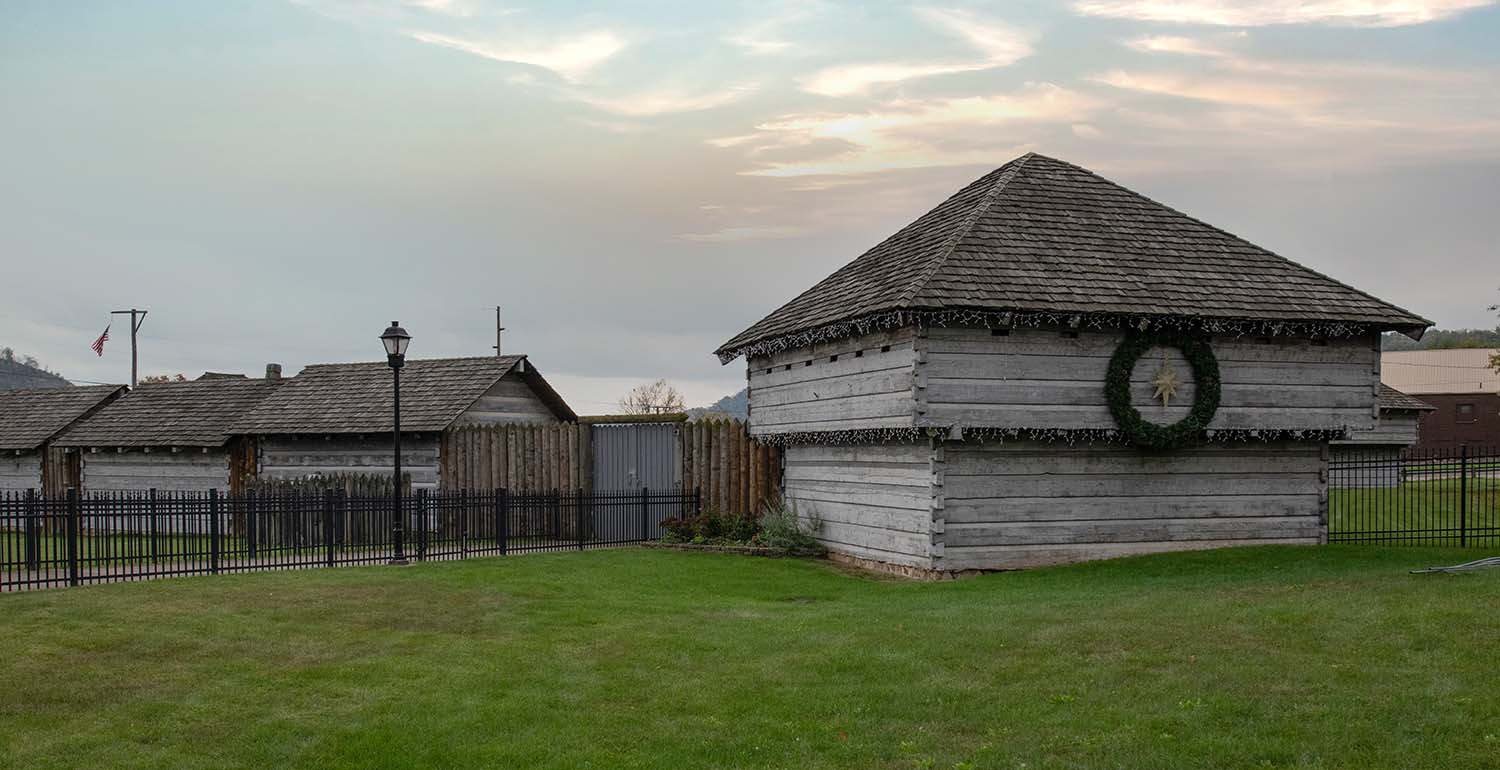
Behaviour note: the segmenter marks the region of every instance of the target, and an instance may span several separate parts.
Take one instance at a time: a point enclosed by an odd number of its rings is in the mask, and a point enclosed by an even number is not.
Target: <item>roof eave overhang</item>
[[[803,347],[817,342],[858,336],[880,330],[908,326],[975,326],[991,328],[1008,328],[1014,326],[1066,326],[1083,329],[1176,328],[1189,324],[1211,334],[1351,336],[1364,333],[1394,331],[1418,341],[1432,322],[1419,317],[1399,321],[1319,319],[1309,320],[1082,312],[1051,310],[1039,311],[959,308],[909,308],[880,311],[795,331],[742,340],[744,331],[716,350],[715,354],[725,366],[742,355],[750,356]]]

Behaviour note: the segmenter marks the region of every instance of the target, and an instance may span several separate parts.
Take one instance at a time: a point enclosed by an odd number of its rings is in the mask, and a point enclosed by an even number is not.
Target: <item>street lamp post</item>
[[[394,460],[392,501],[393,511],[392,529],[394,553],[389,563],[395,565],[404,565],[408,563],[404,551],[404,517],[402,507],[401,431],[400,418],[400,371],[404,364],[405,354],[411,338],[409,334],[400,326],[398,321],[392,321],[381,337],[387,356],[388,364],[393,373],[393,400],[394,404],[393,435]]]

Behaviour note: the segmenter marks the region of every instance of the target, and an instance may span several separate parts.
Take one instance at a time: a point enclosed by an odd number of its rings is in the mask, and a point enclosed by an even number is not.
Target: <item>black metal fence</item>
[[[1328,541],[1349,542],[1500,547],[1500,449],[1466,447],[1439,450],[1403,451],[1392,448],[1361,448],[1337,447],[1329,458]]]
[[[260,492],[229,496],[214,493],[70,493],[65,497],[43,497],[34,492],[0,494],[0,590],[9,591],[89,583],[131,581],[165,576],[308,568],[391,561],[395,553],[393,503],[389,496],[355,495],[329,490]],[[411,560],[442,560],[543,551],[583,550],[659,539],[663,520],[701,511],[698,491],[644,489],[614,492],[555,491],[514,493],[504,490],[418,492],[403,498],[404,554]]]

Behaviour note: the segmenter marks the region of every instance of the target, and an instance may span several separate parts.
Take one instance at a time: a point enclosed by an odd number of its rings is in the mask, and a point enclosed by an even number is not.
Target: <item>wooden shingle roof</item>
[[[279,386],[277,382],[260,379],[218,379],[142,384],[66,431],[54,443],[59,446],[138,447],[220,447],[233,435],[232,426],[248,411]]]
[[[1334,323],[1418,333],[1429,321],[1131,191],[1076,165],[1029,153],[992,171],[724,344],[717,352],[722,360],[807,344],[807,340],[785,341],[811,333],[826,338],[858,333],[858,319],[897,318],[884,324],[898,326],[901,312],[964,311],[1055,314],[1124,319],[1175,318],[1287,323]]]
[[[9,390],[0,392],[0,450],[34,450],[79,419],[125,390],[124,385],[101,385],[99,386]]]
[[[1435,411],[1436,407],[1382,383],[1378,399],[1378,408],[1383,411]]]
[[[309,366],[277,388],[275,392],[236,424],[236,433],[266,435],[385,433],[393,431],[392,374],[385,361]],[[401,374],[402,432],[442,431],[502,377],[517,369],[531,388],[562,421],[577,419],[569,407],[522,355],[441,359],[407,360]]]

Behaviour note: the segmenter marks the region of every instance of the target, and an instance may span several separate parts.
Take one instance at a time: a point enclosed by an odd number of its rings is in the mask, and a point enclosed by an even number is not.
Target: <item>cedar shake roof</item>
[[[99,386],[12,390],[0,392],[0,450],[35,450],[73,423],[116,396],[126,388],[122,385],[103,385]]]
[[[283,381],[273,394],[238,421],[235,433],[267,435],[382,433],[393,432],[392,375],[386,361],[306,366],[297,376]],[[442,431],[499,380],[516,368],[530,387],[560,420],[571,421],[577,417],[523,355],[442,359],[407,360],[401,372],[402,432]]]
[[[54,443],[58,446],[163,447],[167,446],[220,447],[230,439],[234,423],[278,386],[276,382],[257,379],[221,379],[142,384],[68,430]]]
[[[1378,406],[1381,411],[1435,411],[1436,407],[1382,383],[1378,400]]]
[[[726,362],[757,343],[891,311],[968,311],[1171,317],[1274,322],[1335,322],[1417,333],[1431,322],[1133,192],[1080,167],[1031,152],[992,171],[732,339],[717,351]]]

